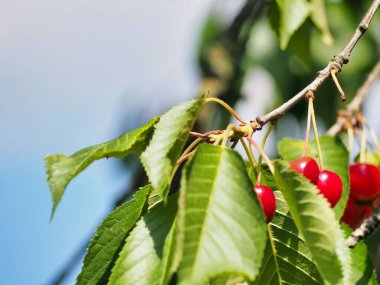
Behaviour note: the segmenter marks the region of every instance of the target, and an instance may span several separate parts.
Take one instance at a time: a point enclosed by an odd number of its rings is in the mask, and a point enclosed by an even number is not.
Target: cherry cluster
[[[310,157],[305,156],[290,162],[290,168],[295,171],[301,174],[308,179],[318,188],[320,194],[324,196],[330,204],[331,207],[333,207],[337,204],[341,197],[343,189],[343,185],[341,180],[339,176],[334,172],[324,169],[320,171],[318,164],[314,159]]]
[[[350,195],[345,210],[344,214],[342,217],[342,221],[350,226],[350,227],[355,228],[359,226],[363,220],[371,215],[373,209],[378,203],[380,192],[380,169],[375,165],[368,163],[354,163],[349,167],[350,177]]]
[[[327,170],[320,170],[320,169],[315,159],[305,156],[290,162],[290,169],[291,169],[301,174],[305,177],[310,180],[310,182],[317,186],[319,193],[325,197],[330,204],[331,208],[337,204],[341,197],[343,189],[343,185],[340,177],[334,172]],[[276,207],[276,201],[272,189],[267,186],[261,185],[256,185],[254,188],[261,205],[265,214],[267,223],[271,221],[275,213]],[[380,171],[379,169],[378,184],[378,190],[380,194]]]

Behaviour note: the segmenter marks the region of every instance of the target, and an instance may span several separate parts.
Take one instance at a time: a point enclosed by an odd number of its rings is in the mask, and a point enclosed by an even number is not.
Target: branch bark
[[[358,90],[354,98],[346,107],[346,108],[340,111],[337,120],[334,125],[330,127],[330,129],[326,132],[330,135],[335,135],[339,133],[344,130],[345,125],[350,122],[353,118],[359,111],[373,84],[376,79],[380,74],[380,59],[369,74],[366,80]]]
[[[365,239],[374,232],[374,231],[380,224],[380,205],[377,205],[374,209],[372,214],[369,218],[365,219],[359,227],[351,233],[351,235],[346,239],[346,243],[348,247],[353,248],[361,241]]]
[[[356,29],[354,34],[344,48],[336,55],[333,58],[327,65],[324,69],[318,72],[318,76],[308,85],[296,95],[276,109],[264,115],[257,117],[251,124],[252,128],[257,130],[262,128],[265,124],[271,121],[276,120],[283,116],[286,112],[303,99],[305,95],[309,90],[315,92],[322,83],[329,77],[332,70],[336,69],[341,71],[342,67],[349,62],[349,58],[352,51],[359,40],[362,36],[367,30],[372,19],[378,8],[380,4],[380,0],[374,0],[371,5],[367,12],[360,23]]]

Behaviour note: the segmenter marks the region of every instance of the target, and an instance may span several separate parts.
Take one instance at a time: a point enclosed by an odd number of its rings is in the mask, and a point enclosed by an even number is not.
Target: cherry
[[[317,163],[313,158],[304,156],[298,159],[290,162],[290,169],[291,169],[301,174],[310,180],[313,184],[317,184],[318,183],[319,171],[319,167]]]
[[[371,212],[371,208],[367,206],[361,206],[357,205],[357,201],[354,197],[350,196],[347,202],[345,210],[341,220],[343,222],[350,226],[351,228],[355,228],[360,224],[362,220],[368,216]]]
[[[358,200],[362,201],[371,200],[380,195],[380,169],[373,164],[365,163],[355,163],[350,166],[350,194]]]
[[[339,176],[335,173],[331,171],[326,170],[322,170],[319,174],[318,180],[317,187],[322,195],[327,199],[331,206],[332,207],[333,207],[337,204],[341,197],[343,189],[343,185],[341,180]]]
[[[378,202],[378,198],[373,201],[369,201],[370,205],[360,203],[360,201],[356,200],[356,198],[350,195],[349,199],[348,199],[344,213],[341,219],[341,221],[345,223],[351,227],[352,229],[356,228],[360,225],[362,221],[370,216],[372,212],[372,207],[376,206]]]
[[[269,187],[261,185],[256,185],[254,188],[255,191],[262,207],[265,215],[266,217],[266,222],[269,223],[272,219],[275,213],[276,207],[276,203],[275,196],[273,192]]]

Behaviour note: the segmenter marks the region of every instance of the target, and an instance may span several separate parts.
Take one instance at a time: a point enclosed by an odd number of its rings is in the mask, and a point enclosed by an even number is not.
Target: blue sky
[[[128,174],[119,168],[116,159],[97,161],[69,185],[53,221],[49,223],[51,199],[45,177],[43,158],[46,154],[61,153],[70,154],[83,147],[105,141],[120,135],[127,124],[135,126],[173,105],[193,96],[198,90],[196,67],[194,61],[197,36],[202,24],[214,1],[196,0],[190,2],[182,0],[130,1],[83,1],[79,0],[57,1],[38,0],[34,1],[11,0],[0,3],[0,158],[0,242],[2,250],[0,256],[0,284],[46,284],[85,240],[108,211],[114,198],[128,182]],[[73,284],[76,271],[66,284]]]

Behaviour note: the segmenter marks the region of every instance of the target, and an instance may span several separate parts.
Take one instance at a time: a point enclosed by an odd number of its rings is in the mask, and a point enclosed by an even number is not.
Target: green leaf
[[[344,242],[344,238],[334,214],[326,199],[319,195],[315,185],[313,185],[304,177],[294,171],[290,170],[288,162],[278,160],[274,161],[275,173],[275,178],[280,189],[289,207],[290,212],[298,229],[303,237],[307,245],[323,279],[325,284],[347,284],[350,277],[350,258],[349,251]]]
[[[53,206],[51,216],[52,218],[66,188],[70,181],[87,167],[94,161],[103,158],[115,157],[118,158],[123,158],[131,153],[141,153],[147,145],[153,133],[153,126],[158,120],[158,118],[153,118],[150,122],[135,130],[126,133],[118,138],[105,143],[92,146],[83,149],[75,153],[71,156],[67,156],[63,154],[49,155],[45,156],[45,166],[47,170],[47,179],[50,187],[50,191],[53,199]]]
[[[166,284],[170,276],[170,269],[171,259],[174,252],[173,246],[174,246],[175,223],[173,223],[177,212],[177,201],[178,195],[169,196],[168,202],[166,205],[162,202],[151,209],[137,224],[126,240],[126,242],[114,267],[108,284],[113,285],[146,285],[151,285]]]
[[[280,14],[278,32],[279,30],[280,44],[281,49],[286,49],[290,39],[293,35],[300,27],[305,21],[309,15],[310,11],[310,5],[307,0],[276,0]]]
[[[256,280],[255,285],[273,284],[323,284],[322,280],[315,263],[305,242],[298,230],[289,212],[289,209],[282,195],[279,191],[275,191],[276,199],[276,213],[268,228],[270,237],[265,250],[265,255],[259,277]]]
[[[178,159],[185,144],[189,134],[195,122],[197,116],[204,101],[204,96],[198,96],[198,98],[181,104],[173,108],[163,115],[161,117],[159,123],[155,126],[155,130],[151,142],[145,151],[141,156],[142,163],[148,175],[150,181],[154,189],[165,202],[169,191],[169,186],[175,164]]]
[[[334,41],[334,40],[330,32],[329,27],[326,10],[325,4],[325,0],[311,0],[311,18],[313,22],[316,26],[322,33],[323,35],[323,41],[328,45],[332,45]]]
[[[105,283],[109,276],[113,265],[119,251],[124,242],[125,238],[138,220],[146,205],[147,200],[151,187],[148,185],[139,190],[134,196],[134,198],[120,206],[108,215],[97,229],[95,234],[91,241],[83,263],[82,272],[78,275],[76,284],[87,284],[85,285],[94,284]]]
[[[349,194],[349,154],[344,144],[339,137],[335,137],[324,135],[320,137],[321,150],[322,151],[325,169],[335,172],[339,175],[343,183],[343,191],[341,199],[333,209],[338,220],[343,215]],[[290,161],[301,157],[303,150],[303,141],[290,138],[284,138],[279,142],[278,147],[279,154],[286,160]],[[311,140],[309,143],[309,150],[307,155],[315,158],[319,162],[315,140]]]
[[[215,279],[210,282],[210,285],[248,285],[251,284],[247,282],[243,277],[239,276],[234,276],[224,275]]]
[[[312,25],[308,22],[307,22],[299,28],[294,34],[290,40],[288,46],[289,44],[289,50],[291,50],[305,66],[307,68],[311,67],[310,66],[311,56],[311,27]]]
[[[352,277],[350,284],[365,285],[370,284],[374,285],[378,284],[375,270],[372,262],[368,253],[367,247],[364,242],[360,242],[354,247],[356,248],[351,249],[351,253],[352,261],[351,263]],[[351,234],[352,230],[348,225],[342,224],[342,227],[345,233],[346,238]]]
[[[261,263],[266,242],[266,227],[263,213],[250,181],[243,161],[239,154],[230,148],[206,144],[202,144],[198,148],[194,156],[187,164],[183,171],[180,191],[177,251],[176,258],[181,260],[178,275],[179,285],[189,284],[193,285],[204,284],[224,273],[231,273],[244,276],[252,280],[257,276]]]

